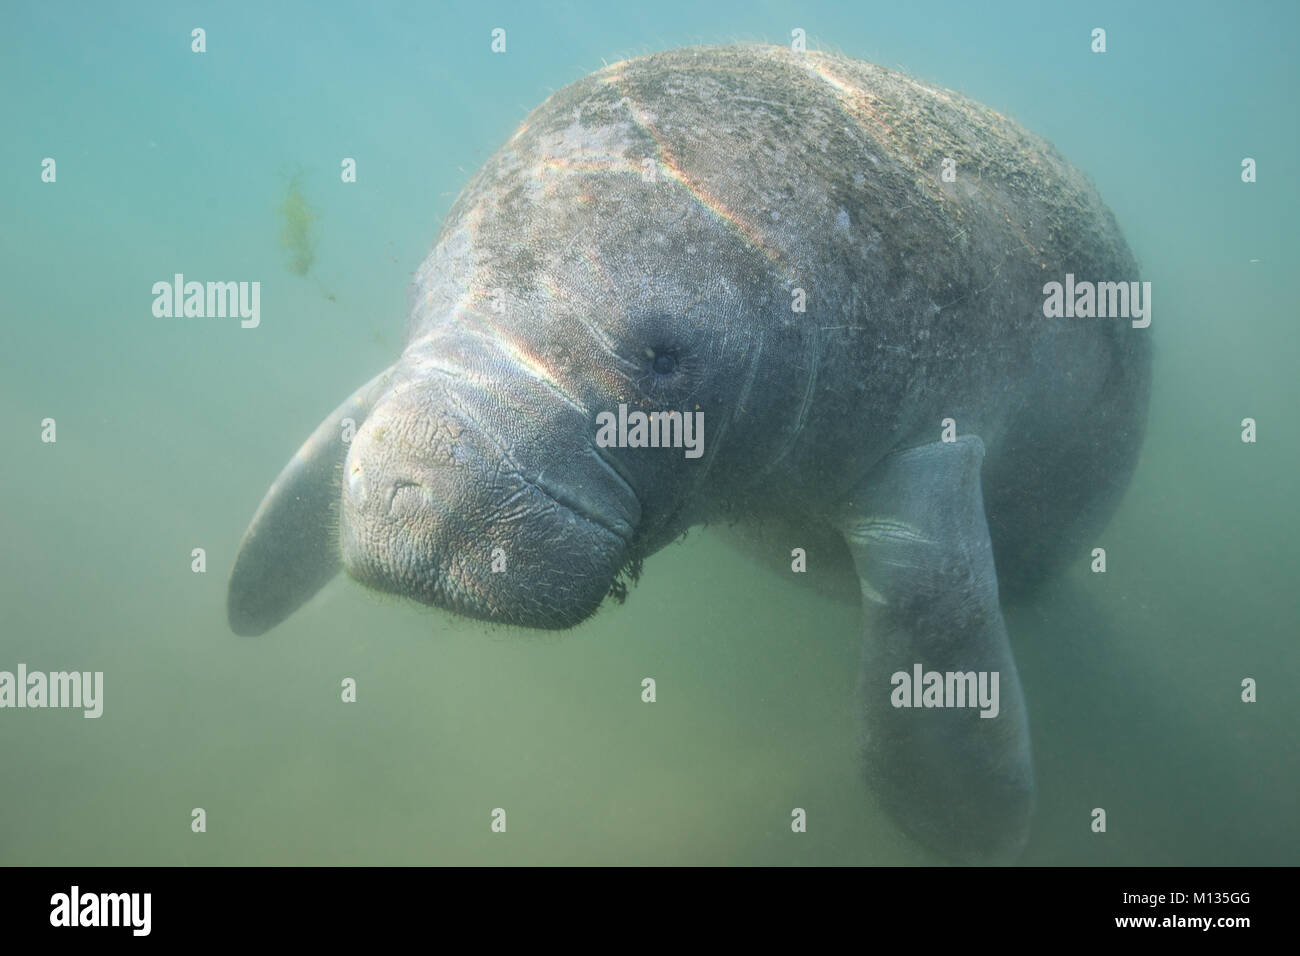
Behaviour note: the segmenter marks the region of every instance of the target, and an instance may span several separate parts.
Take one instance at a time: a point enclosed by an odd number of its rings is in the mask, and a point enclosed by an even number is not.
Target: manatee
[[[865,773],[875,800],[915,840],[952,862],[1014,862],[1027,840],[1036,796],[1027,711],[999,601],[1025,596],[1063,565],[1084,561],[1133,473],[1145,424],[1150,368],[1149,335],[1124,319],[1047,317],[1044,284],[1071,276],[1100,282],[1137,280],[1134,258],[1094,187],[1045,141],[964,96],[849,57],[764,46],[687,48],[615,63],[551,95],[473,177],[453,205],[413,283],[405,351],[322,422],[272,485],[241,542],[228,586],[228,620],[236,634],[258,635],[285,619],[342,569],[362,584],[473,618],[538,629],[572,628],[637,579],[643,560],[698,525],[729,528],[790,575],[794,550],[804,548],[809,582],[853,581],[862,610],[860,705]],[[679,434],[687,419],[700,426],[693,456]],[[997,709],[972,704],[996,685]]]

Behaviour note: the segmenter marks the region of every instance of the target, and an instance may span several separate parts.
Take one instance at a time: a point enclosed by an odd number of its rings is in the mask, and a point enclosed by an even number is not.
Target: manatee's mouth
[[[619,579],[634,562],[629,558],[632,533],[617,522],[602,520],[588,507],[571,505],[533,484],[530,493],[545,499],[544,512],[524,526],[509,526],[509,534],[484,528],[479,540],[445,548],[429,546],[428,535],[398,530],[368,544],[357,540],[345,524],[343,535],[343,563],[348,574],[363,585],[472,618],[532,628],[557,629],[572,627],[593,614],[607,593],[620,594]]]
[[[525,481],[561,509],[613,537],[625,548],[631,544],[636,529],[631,522],[619,516],[607,513],[579,495],[573,495],[551,486],[539,476]],[[631,489],[617,472],[611,469],[611,473],[615,475],[633,501],[637,500]],[[593,456],[604,463],[603,457],[596,453],[593,445]]]

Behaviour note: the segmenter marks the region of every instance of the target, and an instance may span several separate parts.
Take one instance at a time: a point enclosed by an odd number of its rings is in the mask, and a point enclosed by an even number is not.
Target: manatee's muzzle
[[[366,585],[477,618],[537,628],[569,628],[594,612],[610,589],[626,559],[641,513],[636,495],[597,454],[581,416],[566,409],[519,410],[446,380],[395,389],[380,402],[353,437],[343,468],[339,528],[343,565],[350,575]]]

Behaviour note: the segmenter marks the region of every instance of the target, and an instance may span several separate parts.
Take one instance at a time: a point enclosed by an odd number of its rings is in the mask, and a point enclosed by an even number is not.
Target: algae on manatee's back
[[[290,180],[280,207],[281,223],[281,244],[289,253],[288,270],[299,276],[306,275],[314,261],[314,238],[312,234],[313,212],[302,193],[302,173],[298,172]]]

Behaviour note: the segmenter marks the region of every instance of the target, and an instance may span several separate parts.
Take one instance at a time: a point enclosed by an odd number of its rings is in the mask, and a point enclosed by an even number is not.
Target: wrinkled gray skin
[[[833,55],[765,47],[691,48],[614,64],[552,95],[485,165],[457,200],[415,282],[408,343],[400,359],[327,418],[273,486],[244,538],[229,585],[229,620],[236,633],[258,634],[279,623],[343,567],[361,583],[472,617],[538,628],[569,628],[589,616],[651,554],[699,523],[733,526],[787,570],[792,548],[808,549],[808,581],[858,580],[864,619],[861,692],[868,780],[882,805],[919,841],[954,861],[1010,862],[1025,844],[1035,794],[1025,706],[998,603],[1068,561],[1082,561],[1133,470],[1145,417],[1149,368],[1148,334],[1119,319],[1044,319],[1042,284],[1070,273],[1095,282],[1137,280],[1136,265],[1096,191],[1048,145],[984,106],[880,68]],[[619,406],[704,412],[704,455],[690,460],[678,449],[596,447],[596,415]],[[924,669],[999,672],[1001,714],[981,720],[974,709],[897,709],[890,704],[891,673]],[[940,442],[941,420],[951,418],[960,439]],[[943,159],[955,159],[956,182],[941,181]],[[342,439],[344,418],[361,424],[350,443]],[[794,288],[806,292],[806,312],[792,310]],[[491,572],[498,547],[507,570]]]

